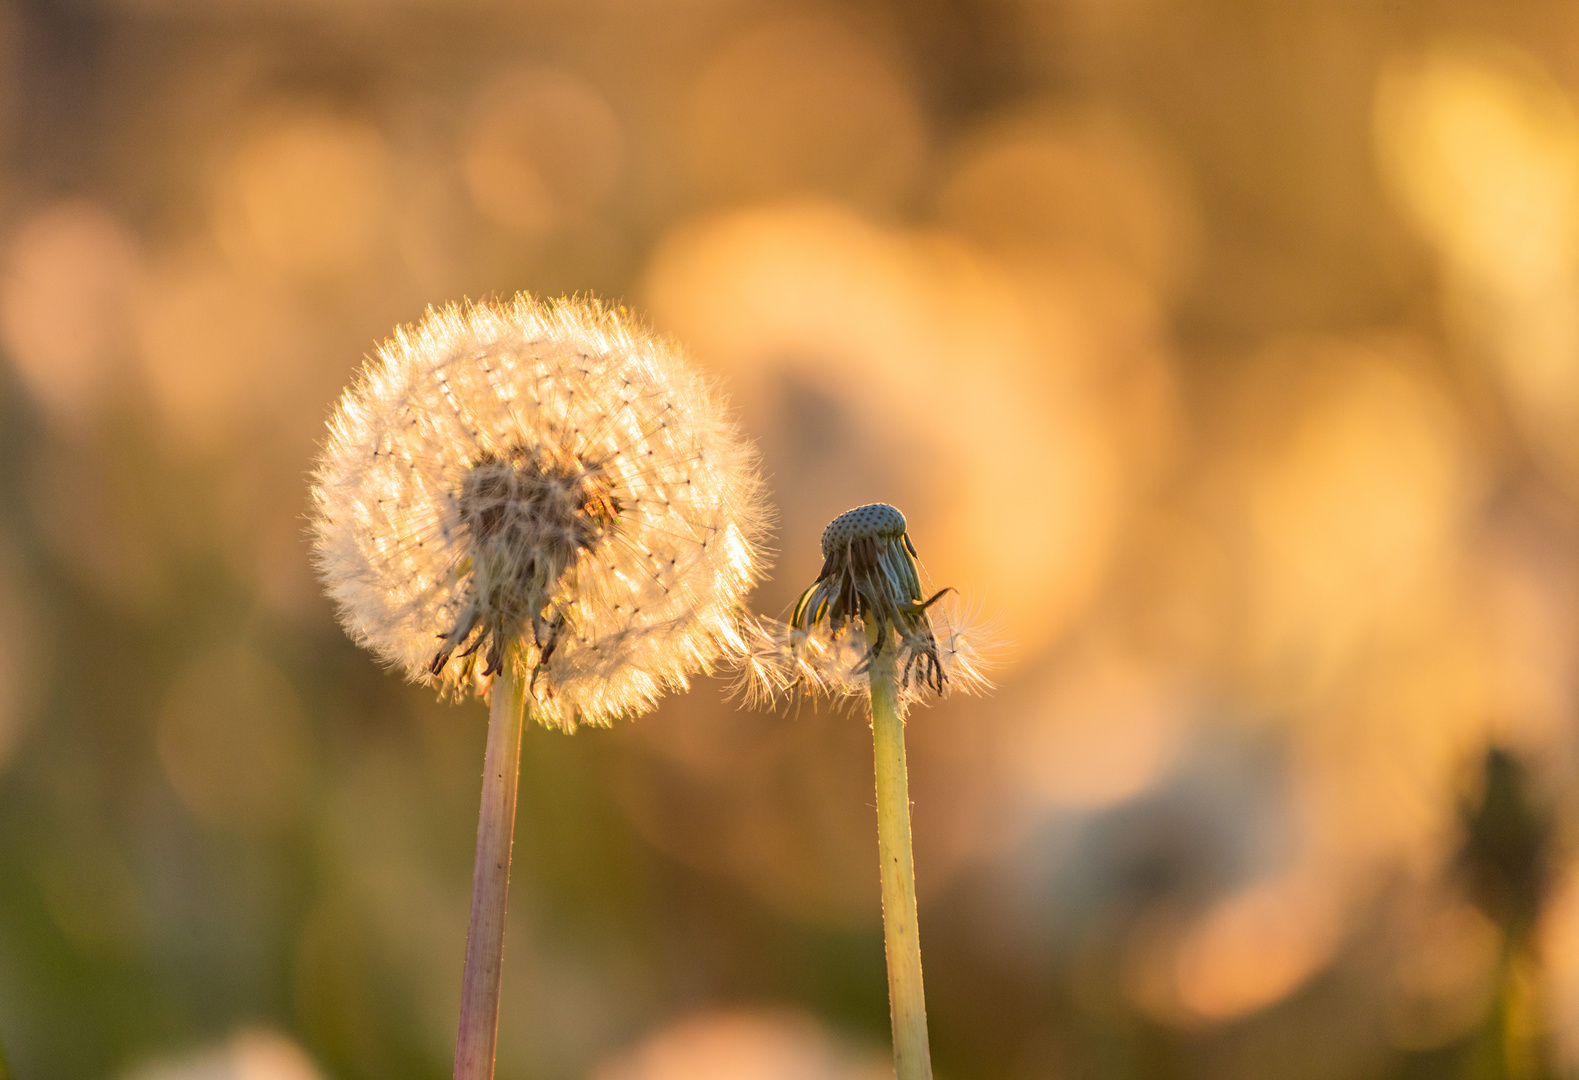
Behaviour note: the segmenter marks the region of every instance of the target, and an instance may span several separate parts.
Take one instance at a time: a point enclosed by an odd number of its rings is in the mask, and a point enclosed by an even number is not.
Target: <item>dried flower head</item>
[[[315,478],[315,557],[349,635],[410,676],[452,694],[484,690],[511,657],[531,686],[532,712],[542,722],[568,729],[644,710],[666,689],[685,687],[689,675],[743,650],[739,602],[758,576],[763,512],[754,454],[699,377],[688,370],[672,345],[637,327],[625,314],[580,301],[541,302],[523,295],[511,302],[431,311],[417,327],[398,330],[340,401]]]
[[[925,599],[915,550],[902,512],[889,504],[874,503],[852,509],[832,520],[821,537],[824,564],[816,581],[799,597],[787,627],[762,626],[745,685],[749,696],[770,697],[795,686],[836,695],[865,695],[872,659],[895,648],[901,700],[910,703],[929,692],[941,696],[953,689],[976,692],[986,688],[977,630],[969,629],[959,609],[939,603],[952,589],[943,589]]]

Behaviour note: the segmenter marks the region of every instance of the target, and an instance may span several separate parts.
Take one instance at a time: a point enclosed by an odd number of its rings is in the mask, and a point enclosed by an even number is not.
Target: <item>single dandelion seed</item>
[[[973,633],[964,628],[958,613],[939,604],[951,589],[925,596],[913,544],[902,512],[888,504],[868,504],[834,518],[822,535],[823,567],[815,583],[800,596],[787,627],[759,626],[759,640],[747,676],[747,691],[770,696],[798,685],[833,695],[865,694],[869,699],[874,740],[881,882],[896,1080],[929,1080],[931,1073],[918,936],[903,719],[907,706],[927,696],[940,696],[952,690],[979,691],[987,687]]]
[[[739,601],[759,576],[764,513],[754,451],[673,346],[638,327],[623,313],[580,301],[541,302],[522,295],[512,302],[430,310],[419,326],[397,330],[339,402],[315,476],[314,559],[348,633],[392,666],[448,696],[486,695],[491,706],[455,1077],[492,1077],[505,909],[523,714],[563,731],[638,714],[718,661],[740,659],[748,649]]]

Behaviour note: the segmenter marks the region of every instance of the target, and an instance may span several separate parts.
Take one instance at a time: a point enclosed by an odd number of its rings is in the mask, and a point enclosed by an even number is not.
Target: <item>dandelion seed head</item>
[[[532,713],[545,723],[567,729],[644,711],[666,690],[684,688],[690,675],[746,651],[739,602],[759,576],[764,513],[754,451],[673,345],[640,328],[626,315],[586,301],[542,302],[523,295],[510,302],[431,310],[418,326],[396,330],[339,403],[315,477],[314,549],[319,572],[350,636],[411,677],[455,696],[485,691],[507,662],[531,685]]]
[[[836,697],[866,694],[873,659],[893,649],[902,705],[955,690],[977,693],[990,685],[983,675],[985,631],[957,604],[940,603],[953,591],[945,588],[925,600],[917,557],[903,513],[889,504],[874,503],[852,509],[836,517],[821,535],[824,564],[816,581],[799,597],[788,625],[763,620],[752,624],[753,645],[740,684],[749,703],[767,702],[798,687]]]

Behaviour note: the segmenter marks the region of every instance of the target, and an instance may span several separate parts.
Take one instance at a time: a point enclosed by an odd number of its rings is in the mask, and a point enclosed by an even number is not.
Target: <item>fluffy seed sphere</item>
[[[568,729],[644,711],[667,689],[684,688],[690,675],[744,652],[739,601],[758,577],[764,514],[754,452],[673,346],[636,326],[622,313],[579,301],[541,302],[522,295],[513,302],[430,311],[419,326],[397,330],[340,401],[315,478],[315,555],[320,574],[350,636],[408,675],[455,695],[484,690],[511,656],[531,688],[531,711],[543,723]]]

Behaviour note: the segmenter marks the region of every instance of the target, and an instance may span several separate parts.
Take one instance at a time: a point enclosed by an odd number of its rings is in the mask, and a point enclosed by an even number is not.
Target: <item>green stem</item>
[[[890,639],[869,669],[876,780],[881,886],[896,1080],[932,1080],[919,945],[903,720],[898,707],[895,664],[896,644]]]
[[[473,889],[463,977],[462,996],[453,1080],[491,1080],[494,1072],[509,869],[514,826],[526,687],[515,674],[512,654],[493,683],[485,760]]]
[[[1525,934],[1511,935],[1504,948],[1500,994],[1500,1047],[1505,1073],[1509,1080],[1535,1080],[1545,1074],[1540,1057],[1539,1034],[1539,1010],[1535,992],[1537,975]]]

